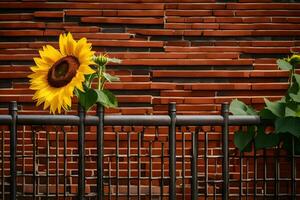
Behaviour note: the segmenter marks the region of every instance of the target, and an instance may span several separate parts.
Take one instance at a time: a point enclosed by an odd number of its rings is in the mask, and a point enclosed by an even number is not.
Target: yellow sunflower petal
[[[75,46],[76,48],[76,43],[74,39],[73,38],[71,33],[68,33],[67,38],[65,49],[67,53],[67,55],[72,55],[74,54]]]
[[[87,42],[86,38],[82,38],[77,43],[73,38],[72,33],[67,34],[61,34],[59,37],[59,51],[53,47],[49,45],[44,46],[42,50],[39,51],[40,57],[34,59],[36,66],[32,66],[31,69],[33,73],[28,76],[30,79],[30,89],[35,90],[35,92],[33,96],[33,100],[36,101],[36,105],[38,106],[44,103],[43,108],[45,109],[49,108],[51,113],[55,114],[56,112],[61,113],[62,110],[66,110],[70,108],[72,103],[72,98],[74,95],[74,91],[76,87],[79,91],[83,91],[83,83],[85,79],[85,74],[90,74],[95,72],[88,66],[96,63],[92,62],[92,57],[95,52],[91,51],[91,44]],[[64,70],[60,66],[61,62],[57,62],[65,57],[67,57],[70,61],[70,56],[71,56],[77,59],[79,63],[76,73],[69,83],[61,86],[61,82],[52,82],[56,81],[55,76],[55,72],[61,73],[65,73],[62,71],[55,71],[54,75],[52,70]],[[64,64],[67,63],[69,64],[72,63],[67,60]],[[51,71],[51,76],[48,76],[50,69]]]
[[[87,65],[80,65],[79,69],[77,70],[84,74],[86,75],[87,74],[91,74],[96,72]]]

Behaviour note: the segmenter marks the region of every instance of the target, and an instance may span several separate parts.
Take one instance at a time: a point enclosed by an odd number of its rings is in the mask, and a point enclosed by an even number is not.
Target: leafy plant
[[[110,82],[119,81],[119,78],[110,74],[106,72],[106,65],[110,62],[116,63],[120,63],[122,61],[121,60],[114,58],[110,58],[106,55],[99,54],[101,55],[97,56],[93,57],[94,64],[92,67],[95,71],[95,73],[91,74],[85,76],[84,87],[84,92],[77,90],[75,93],[78,98],[79,102],[85,109],[87,112],[94,104],[99,103],[108,108],[111,107],[117,107],[118,105],[117,99],[112,92],[104,88],[106,82]],[[92,84],[95,79],[97,80],[97,88],[92,88]]]
[[[235,132],[234,139],[234,143],[239,150],[243,152],[251,151],[254,147],[256,150],[264,148],[270,148],[279,145],[286,149],[287,151],[292,152],[292,142],[294,137],[294,148],[296,154],[300,154],[300,75],[296,73],[296,68],[300,63],[300,55],[293,54],[293,56],[283,59],[278,59],[277,62],[279,69],[284,70],[288,70],[289,74],[289,86],[285,96],[279,100],[272,102],[265,98],[265,107],[262,111],[257,111],[244,103],[236,99],[231,102],[230,107],[230,112],[235,115],[253,115],[260,116],[264,120],[270,120],[273,124],[273,128],[271,132],[266,131],[267,126],[263,124],[254,126],[249,126],[246,131],[242,130]]]

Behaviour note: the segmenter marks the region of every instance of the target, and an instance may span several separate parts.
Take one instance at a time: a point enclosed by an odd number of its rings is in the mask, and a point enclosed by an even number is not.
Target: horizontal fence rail
[[[222,104],[221,115],[210,115],[206,116],[192,115],[176,115],[176,103],[169,104],[169,115],[113,115],[105,116],[103,107],[98,105],[95,116],[86,115],[83,109],[79,106],[77,115],[22,115],[17,113],[17,102],[11,102],[8,115],[0,115],[0,124],[3,128],[0,147],[1,167],[1,199],[43,199],[47,198],[104,199],[195,199],[203,198],[208,199],[290,199],[294,200],[300,198],[299,184],[300,174],[296,167],[299,162],[299,156],[295,154],[294,145],[292,155],[287,155],[281,152],[278,147],[270,152],[266,150],[247,153],[233,153],[232,135],[229,127],[264,124],[258,116],[230,116],[228,103]],[[289,177],[281,177],[286,176],[281,166],[287,167],[290,172]],[[67,146],[75,140],[77,144],[75,149]],[[214,127],[220,127],[219,134],[209,134],[216,131]],[[212,136],[217,138],[212,141],[208,138]],[[9,155],[6,155],[7,147],[9,147]],[[68,169],[73,165],[77,168]],[[206,130],[206,125],[212,128]],[[90,131],[86,129],[96,127]],[[69,140],[74,135],[75,139]],[[8,131],[5,126],[9,127]]]
[[[104,125],[131,126],[167,126],[171,124],[171,118],[166,115],[115,115],[111,116],[104,116]],[[18,115],[16,120],[17,120],[18,125],[80,125],[80,117],[72,115]],[[224,120],[223,116],[219,115],[178,115],[176,117],[176,126],[191,126],[214,125],[224,125]],[[229,116],[228,125],[252,125],[259,124],[262,122],[258,116]],[[86,116],[84,122],[87,126],[95,126],[99,124],[100,118],[97,116]],[[7,125],[12,124],[13,120],[11,115],[0,115],[0,125]]]

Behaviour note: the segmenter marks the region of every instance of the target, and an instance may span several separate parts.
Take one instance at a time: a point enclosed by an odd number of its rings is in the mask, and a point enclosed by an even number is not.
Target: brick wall
[[[262,102],[262,96],[277,98],[281,96],[287,87],[287,73],[278,71],[275,62],[276,58],[289,55],[291,51],[299,51],[300,19],[300,4],[287,2],[279,3],[268,0],[261,1],[245,0],[239,2],[229,1],[225,3],[214,0],[186,0],[182,1],[168,0],[130,1],[126,0],[108,1],[69,1],[65,2],[40,0],[30,1],[12,1],[1,1],[0,28],[0,76],[1,80],[0,101],[2,105],[11,100],[16,100],[23,105],[24,110],[34,109],[31,99],[33,92],[29,90],[26,76],[30,73],[29,66],[33,64],[32,58],[38,55],[38,50],[42,45],[51,44],[57,47],[58,34],[65,32],[72,32],[76,38],[87,37],[97,52],[109,52],[110,56],[119,58],[123,60],[122,65],[110,67],[112,73],[120,75],[121,82],[106,85],[117,94],[120,102],[120,108],[108,111],[116,113],[131,114],[140,114],[149,113],[158,114],[166,111],[166,104],[171,101],[177,101],[179,113],[196,114],[213,114],[219,110],[219,103],[238,97],[246,102],[259,106]],[[38,108],[36,112],[41,112],[42,108]]]
[[[47,43],[57,47],[58,35],[64,32],[72,32],[75,38],[87,37],[88,41],[93,42],[93,49],[98,52],[108,52],[109,56],[123,59],[123,64],[109,66],[110,72],[120,76],[122,82],[107,84],[107,88],[117,94],[120,104],[120,108],[107,110],[108,113],[135,114],[166,114],[168,102],[177,102],[178,114],[219,114],[220,103],[238,98],[259,108],[263,106],[263,97],[267,96],[271,99],[279,99],[287,87],[287,72],[279,71],[275,63],[276,59],[289,55],[291,51],[300,52],[300,4],[295,0],[286,1],[272,0],[239,0],[234,1],[198,0],[104,0],[100,3],[96,0],[69,0],[65,2],[41,0],[1,1],[0,7],[0,113],[7,113],[7,102],[14,100],[18,101],[21,113],[49,113],[40,107],[36,108],[31,100],[33,92],[28,89],[29,66],[33,65],[33,57],[38,56],[38,50]],[[220,136],[215,129],[206,131],[210,140],[209,155],[220,155]],[[68,141],[68,154],[76,154],[76,134],[70,131]],[[87,141],[87,154],[92,155],[95,150],[95,136],[92,129]],[[220,161],[212,159],[209,173],[218,175]],[[109,145],[115,145],[115,137],[109,128],[106,137],[109,155]],[[76,192],[76,180],[68,182],[72,194]],[[166,130],[162,128],[159,142],[165,142],[167,147],[165,134]],[[238,164],[233,160],[231,171],[239,171]],[[145,141],[155,140],[151,130]],[[95,162],[89,166],[94,176]],[[68,166],[70,174],[78,166]],[[32,139],[28,139],[29,149],[33,147]],[[250,171],[254,168],[251,164],[244,171]],[[29,161],[28,173],[32,168],[32,161]],[[45,140],[45,136],[41,132],[40,141]],[[40,142],[41,149],[45,148],[45,143]],[[9,151],[8,140],[5,151]],[[186,144],[190,150],[190,140]],[[136,136],[132,144],[136,145]],[[238,186],[232,185],[233,191]],[[239,177],[233,173],[232,178]],[[126,137],[123,142],[126,148]],[[28,138],[32,137],[29,130]],[[52,141],[56,140],[53,134]],[[213,187],[210,194],[214,193]],[[182,147],[178,147],[180,153]],[[203,142],[204,138],[198,140]]]

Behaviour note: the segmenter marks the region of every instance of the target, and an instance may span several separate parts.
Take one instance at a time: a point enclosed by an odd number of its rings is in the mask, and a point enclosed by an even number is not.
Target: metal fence
[[[288,154],[278,148],[267,150],[256,151],[249,153],[240,153],[233,148],[230,130],[237,126],[245,126],[261,123],[260,118],[253,116],[229,116],[228,104],[222,104],[221,115],[202,116],[198,115],[176,115],[176,107],[174,103],[169,104],[169,115],[104,115],[104,109],[98,105],[95,116],[86,115],[82,108],[78,107],[78,115],[21,115],[17,113],[17,102],[11,102],[8,115],[0,115],[0,124],[2,128],[1,146],[0,193],[2,199],[136,199],[284,199],[290,199],[294,200],[300,198],[299,183],[299,156],[294,153]]]

